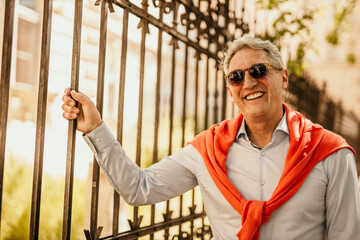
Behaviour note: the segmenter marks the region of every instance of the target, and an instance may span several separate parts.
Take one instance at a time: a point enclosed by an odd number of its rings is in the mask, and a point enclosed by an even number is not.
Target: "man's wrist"
[[[102,121],[98,123],[88,130],[83,132],[84,135],[87,135],[97,128],[102,124]]]

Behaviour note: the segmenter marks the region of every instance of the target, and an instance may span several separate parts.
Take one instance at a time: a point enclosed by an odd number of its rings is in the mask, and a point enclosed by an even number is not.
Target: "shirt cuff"
[[[106,148],[115,140],[112,133],[105,123],[103,121],[102,124],[88,134],[83,136],[84,139],[94,153],[103,151]]]

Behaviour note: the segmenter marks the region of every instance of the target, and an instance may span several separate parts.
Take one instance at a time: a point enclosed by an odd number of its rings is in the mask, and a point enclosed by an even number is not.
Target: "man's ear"
[[[228,83],[226,86],[232,101],[233,102],[234,102],[233,97],[232,90],[231,92],[231,87]]]
[[[282,88],[284,89],[288,87],[288,73],[286,69],[285,69],[282,76]]]

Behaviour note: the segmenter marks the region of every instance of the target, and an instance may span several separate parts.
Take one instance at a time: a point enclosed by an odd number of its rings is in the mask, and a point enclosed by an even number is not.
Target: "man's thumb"
[[[83,94],[79,93],[74,90],[71,90],[71,97],[75,100],[81,103],[82,104],[84,104],[86,100],[86,99]]]

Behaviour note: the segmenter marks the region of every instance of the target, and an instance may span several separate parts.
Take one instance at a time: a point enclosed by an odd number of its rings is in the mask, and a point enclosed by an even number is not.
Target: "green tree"
[[[1,239],[8,240],[19,239],[28,239],[29,233],[31,206],[32,176],[32,166],[10,154],[9,158],[6,162],[5,167],[6,169],[4,177],[3,199],[2,212]],[[62,231],[62,223],[64,191],[64,177],[52,176],[48,174],[44,174],[43,179],[41,199],[39,239],[61,239]],[[72,226],[71,239],[83,239],[83,226],[85,195],[85,180],[75,179],[74,186],[73,205]]]
[[[261,35],[262,38],[270,40],[280,47],[282,46],[284,41],[289,41],[289,39],[294,39],[298,42],[296,54],[293,58],[289,59],[288,66],[289,72],[301,75],[305,68],[304,56],[307,51],[317,51],[312,43],[314,41],[311,37],[313,23],[317,20],[314,16],[319,12],[323,10],[321,6],[317,7],[297,9],[296,11],[287,9],[285,5],[291,2],[295,5],[299,3],[299,0],[283,1],[285,0],[257,0],[257,6],[261,9],[278,12],[278,16],[271,25],[271,28],[267,28],[264,34]],[[355,13],[354,11],[359,1],[353,0],[343,0],[345,1],[335,3],[331,5],[333,12],[333,25],[330,25],[327,30],[328,34],[324,37],[326,41],[335,47],[337,46],[341,38],[352,30],[351,24],[349,20]],[[354,64],[356,61],[356,56],[352,53],[345,53],[347,60],[350,64]]]

